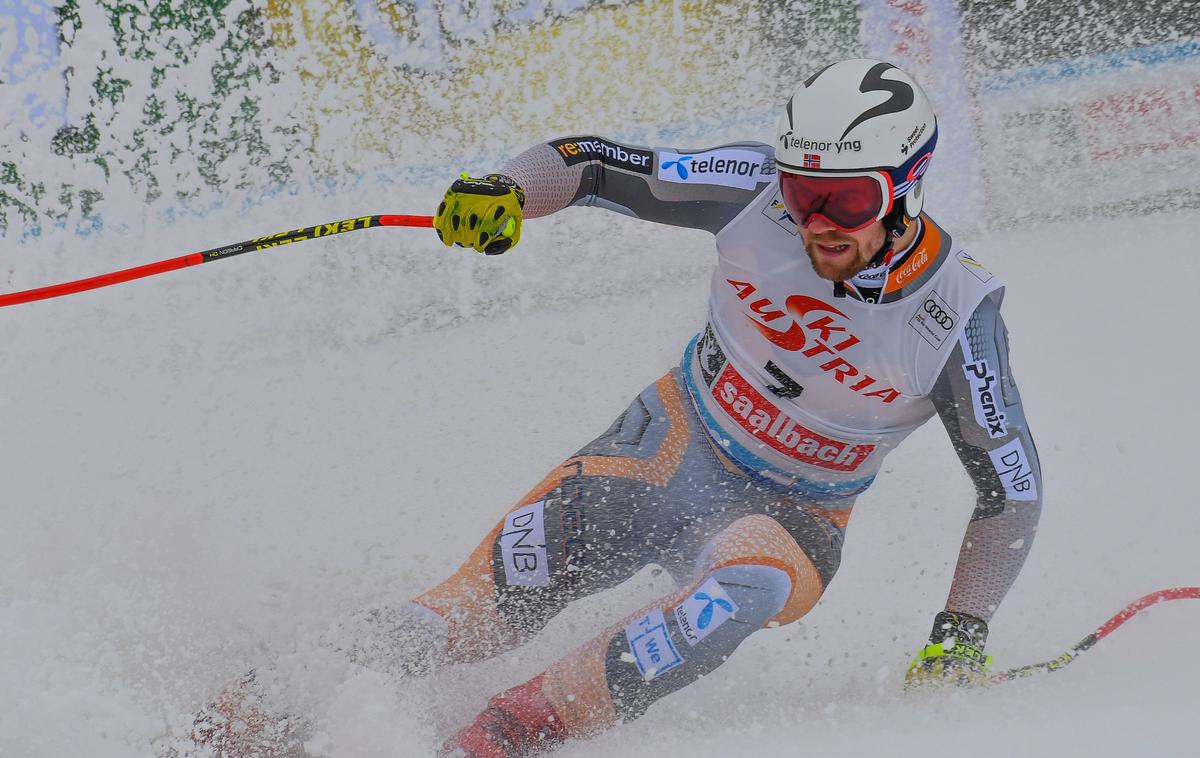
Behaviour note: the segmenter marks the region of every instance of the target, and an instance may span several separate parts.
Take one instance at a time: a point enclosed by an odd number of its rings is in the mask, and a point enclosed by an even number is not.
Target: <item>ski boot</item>
[[[563,743],[568,736],[566,727],[556,715],[542,691],[542,675],[528,682],[508,690],[492,698],[485,709],[473,722],[445,744],[439,755],[443,758],[528,758],[546,753]]]
[[[197,747],[206,748],[219,758],[306,758],[302,735],[305,730],[297,719],[272,713],[264,704],[263,689],[256,680],[255,671],[251,670],[235,684],[223,690],[217,698],[200,710],[194,721],[191,738]]]

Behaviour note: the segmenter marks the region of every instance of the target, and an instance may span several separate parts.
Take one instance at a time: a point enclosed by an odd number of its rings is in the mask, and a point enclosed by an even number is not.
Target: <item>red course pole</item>
[[[346,232],[383,226],[432,227],[433,217],[427,216],[393,214],[361,217],[292,230],[157,262],[83,279],[17,292],[0,295],[0,307],[8,306],[58,297],[112,285],[255,251]]]

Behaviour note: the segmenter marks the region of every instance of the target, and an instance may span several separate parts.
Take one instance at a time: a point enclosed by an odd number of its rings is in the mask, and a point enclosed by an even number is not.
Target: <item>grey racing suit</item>
[[[490,717],[537,739],[587,734],[642,714],[654,701],[717,668],[754,630],[799,619],[815,604],[838,568],[845,528],[856,496],[872,484],[883,457],[917,426],[938,415],[977,493],[946,607],[989,620],[1017,576],[1032,544],[1043,495],[1039,463],[1011,370],[999,281],[926,216],[915,241],[879,269],[865,271],[847,283],[847,297],[834,301],[830,283],[817,278],[776,195],[772,148],[753,142],[692,151],[646,148],[583,135],[536,145],[501,168],[526,192],[525,217],[530,220],[574,206],[595,206],[652,222],[706,230],[717,236],[718,256],[709,321],[686,349],[681,364],[646,389],[606,432],[565,461],[505,514],[455,574],[408,604],[372,609],[341,631],[346,648],[362,664],[403,672],[488,657],[526,641],[572,600],[618,584],[649,563],[667,567],[680,589],[610,626],[538,677],[493,699]]]

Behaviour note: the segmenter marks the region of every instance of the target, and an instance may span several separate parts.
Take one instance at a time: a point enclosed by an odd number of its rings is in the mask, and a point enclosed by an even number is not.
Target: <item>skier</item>
[[[493,697],[484,711],[446,746],[479,757],[525,755],[642,715],[652,703],[717,668],[755,629],[793,622],[813,607],[837,570],[844,532],[855,498],[871,485],[887,453],[936,412],[978,492],[947,603],[906,677],[910,683],[945,679],[964,684],[985,678],[987,623],[1016,577],[1030,548],[1040,511],[1041,472],[1009,364],[1000,282],[922,211],[922,182],[938,138],[936,117],[922,89],[904,71],[878,60],[849,60],[826,67],[802,83],[785,106],[774,146],[739,142],[699,151],[649,149],[594,136],[570,137],[535,146],[492,175],[453,182],[437,212],[434,224],[442,241],[497,255],[517,244],[521,221],[580,205],[598,206],[646,220],[708,230],[715,235],[719,262],[711,284],[709,320],[685,351],[682,364],[646,389],[605,433],[557,468],[501,519],[457,573],[407,606],[376,616],[379,634],[405,638],[400,650],[369,634],[354,652],[360,659],[402,660],[401,667],[483,659],[530,638],[570,601],[614,585],[651,562],[667,568],[682,589],[616,623],[532,680]]]
[[[652,149],[596,136],[570,136],[534,146],[491,175],[455,180],[436,211],[435,226],[441,241],[499,255],[518,243],[522,222],[574,206],[598,206],[649,221],[707,230],[715,235],[718,257],[707,321],[685,350],[681,364],[645,389],[604,433],[558,467],[504,514],[455,574],[407,604],[374,608],[341,625],[333,639],[356,663],[404,675],[424,674],[439,665],[482,660],[526,642],[571,601],[620,583],[650,563],[666,568],[680,589],[604,629],[533,679],[493,696],[481,714],[446,743],[444,754],[494,758],[532,755],[642,715],[653,703],[719,667],[755,630],[794,622],[813,608],[839,567],[843,536],[854,502],[873,482],[887,453],[936,413],[978,493],[947,601],[906,676],[907,684],[986,681],[988,623],[1026,561],[1040,513],[1042,485],[1038,460],[1009,364],[1000,282],[922,211],[923,181],[938,139],[937,121],[925,94],[909,75],[886,62],[858,59],[831,64],[806,79],[787,102],[774,146],[744,141],[696,151]]]

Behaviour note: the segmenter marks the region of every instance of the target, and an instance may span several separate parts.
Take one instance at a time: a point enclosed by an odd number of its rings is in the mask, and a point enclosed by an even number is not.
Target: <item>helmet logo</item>
[[[902,112],[913,105],[915,97],[912,87],[904,82],[882,78],[882,74],[887,70],[897,68],[889,63],[877,63],[865,75],[859,89],[861,93],[876,92],[886,92],[891,94],[888,100],[863,112],[845,130],[841,139],[861,123],[876,117]]]
[[[827,65],[823,68],[814,74],[808,79],[804,83],[805,88],[811,86],[821,75],[835,64],[832,63]]]
[[[927,152],[919,158],[910,170],[906,177],[908,181],[914,181],[920,178],[925,172],[932,157],[932,152]]]
[[[861,140],[845,140],[838,142],[815,140],[804,137],[797,137],[792,130],[780,135],[779,139],[784,149],[797,149],[809,151],[829,153],[835,151],[839,155],[845,152],[859,152],[863,149]]]
[[[835,64],[832,63],[827,65],[804,82],[804,87],[808,89],[821,75]],[[790,128],[794,129],[793,104],[794,97],[789,99],[786,108],[786,112]]]

